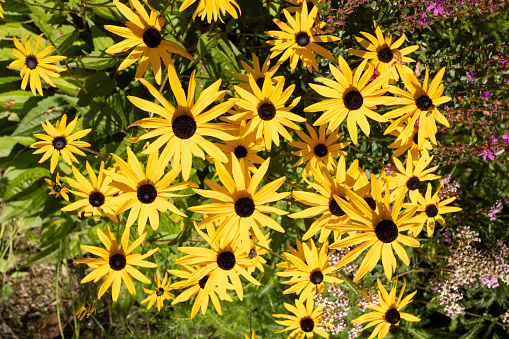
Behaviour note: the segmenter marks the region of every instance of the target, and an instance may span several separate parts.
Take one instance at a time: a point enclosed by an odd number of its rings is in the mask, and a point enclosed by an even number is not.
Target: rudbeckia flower
[[[409,93],[395,86],[388,86],[389,92],[398,96],[392,104],[405,105],[383,114],[383,118],[392,119],[396,118],[386,130],[383,134],[387,134],[393,131],[404,121],[411,118],[397,140],[407,138],[413,131],[417,120],[419,124],[418,139],[418,145],[423,147],[426,138],[429,138],[433,144],[437,145],[436,136],[437,128],[436,121],[449,128],[449,124],[445,116],[435,107],[451,100],[449,96],[442,96],[444,89],[444,85],[440,84],[445,72],[445,67],[438,72],[429,84],[429,72],[427,68],[422,85],[413,73],[402,72],[401,77]]]
[[[19,59],[9,63],[9,69],[23,67],[20,74],[23,79],[21,85],[21,89],[25,89],[30,80],[30,88],[34,96],[36,96],[36,91],[42,96],[43,94],[40,76],[52,87],[56,87],[50,77],[61,77],[58,73],[66,70],[67,69],[50,64],[66,59],[66,56],[51,56],[45,57],[56,48],[53,46],[48,46],[38,53],[37,51],[44,34],[40,34],[37,39],[33,50],[32,52],[30,41],[31,36],[27,36],[24,47],[14,36],[13,40],[17,50],[12,48],[12,54]]]
[[[387,120],[379,114],[374,111],[377,105],[386,105],[390,104],[394,101],[394,97],[387,97],[381,96],[388,91],[380,87],[390,74],[381,75],[375,80],[368,82],[373,72],[373,66],[369,65],[368,69],[364,72],[364,67],[367,61],[365,59],[353,74],[350,67],[343,57],[339,56],[338,61],[341,71],[331,64],[328,65],[336,81],[326,78],[317,78],[315,80],[325,85],[309,84],[311,88],[324,97],[329,98],[304,108],[304,112],[313,112],[326,111],[312,124],[315,126],[328,123],[328,132],[336,131],[346,117],[349,134],[354,144],[358,142],[357,123],[365,135],[369,136],[370,132],[370,126],[365,116],[379,122],[386,122]]]
[[[267,248],[260,244],[260,242],[254,234],[251,236],[250,248],[250,252],[249,250],[248,256],[251,261],[247,269],[248,274],[252,274],[257,268],[260,272],[264,272],[263,264],[266,264],[267,262],[262,256],[268,253]],[[268,244],[273,240],[270,238],[270,232],[266,233],[264,242]]]
[[[33,143],[29,146],[32,148],[40,148],[32,153],[37,154],[44,153],[43,157],[39,160],[40,164],[51,157],[50,168],[50,172],[53,173],[59,160],[59,156],[61,155],[66,163],[70,165],[74,162],[79,163],[77,159],[74,157],[73,153],[83,156],[87,156],[79,148],[91,146],[89,143],[76,140],[85,136],[92,131],[91,129],[87,129],[72,133],[77,123],[78,117],[75,118],[72,122],[67,125],[67,115],[63,114],[61,121],[57,121],[55,128],[47,119],[45,123],[41,121],[41,125],[47,134],[34,134],[35,137],[44,140]]]
[[[122,280],[131,294],[136,294],[136,289],[130,276],[144,283],[150,284],[150,280],[145,277],[135,266],[139,266],[149,268],[157,267],[159,265],[143,260],[156,252],[158,248],[152,249],[143,255],[136,253],[132,253],[144,240],[147,234],[145,232],[129,246],[130,227],[126,227],[121,238],[121,247],[119,247],[117,241],[111,232],[108,225],[106,235],[97,227],[97,233],[100,240],[105,247],[105,249],[93,246],[83,245],[80,246],[83,250],[98,256],[102,258],[86,258],[75,260],[74,263],[82,263],[86,264],[94,270],[81,280],[82,284],[92,281],[96,282],[105,277],[106,277],[98,292],[98,299],[100,299],[107,289],[112,285],[112,300],[117,301],[120,292],[121,282]]]
[[[55,182],[54,183],[51,179],[47,178],[44,179],[46,183],[50,186],[51,191],[48,195],[53,195],[53,193],[57,199],[60,195],[61,195],[64,200],[69,201],[69,199],[68,195],[69,189],[63,186],[60,181],[59,174],[57,171]]]
[[[77,318],[81,321],[84,317],[86,315],[88,320],[90,315],[95,314],[96,312],[96,308],[94,303],[92,302],[86,301],[88,302],[83,303],[75,314]]]
[[[298,338],[302,338],[306,337],[308,339],[313,338],[313,334],[315,333],[320,336],[325,338],[329,338],[329,333],[319,328],[322,326],[321,321],[323,314],[324,305],[320,305],[313,309],[314,303],[313,299],[308,299],[305,305],[295,300],[296,306],[286,303],[284,303],[285,308],[295,315],[279,314],[273,314],[273,317],[286,319],[284,320],[276,320],[275,322],[286,327],[285,329],[274,333],[279,333],[287,331],[293,331],[288,335],[287,339]]]
[[[310,11],[316,6],[324,2],[322,1],[324,0],[309,0],[305,1],[301,0],[286,0],[286,2],[291,4],[294,6],[283,8],[286,10],[290,13],[301,12],[302,12],[304,4],[305,2],[307,7],[308,11]],[[321,14],[323,11],[323,9],[319,8],[317,14]],[[318,20],[318,15],[317,18]]]
[[[93,216],[96,222],[100,220],[103,211],[113,222],[119,222],[114,213],[112,203],[114,199],[113,195],[117,194],[120,191],[116,188],[109,186],[112,180],[104,172],[105,163],[101,162],[99,172],[97,177],[87,160],[86,167],[89,177],[89,181],[72,165],[72,170],[76,180],[66,177],[67,183],[77,191],[71,190],[70,192],[82,199],[80,199],[60,209],[65,212],[79,209],[78,214],[80,217],[83,212],[85,217]]]
[[[416,223],[411,219],[415,213],[417,206],[407,210],[400,214],[403,204],[404,195],[399,195],[391,209],[389,189],[387,185],[385,195],[382,199],[380,185],[377,178],[371,173],[371,180],[373,184],[372,193],[377,206],[375,211],[370,207],[367,202],[353,191],[346,191],[350,203],[340,199],[336,199],[339,205],[354,222],[348,222],[338,225],[329,225],[328,227],[336,231],[351,232],[357,232],[330,245],[330,249],[342,248],[358,244],[355,248],[343,257],[335,267],[340,268],[356,259],[361,253],[369,248],[354,278],[356,282],[368,273],[373,269],[381,258],[386,277],[390,280],[396,268],[397,262],[393,250],[407,266],[410,262],[408,256],[403,246],[420,247],[419,242],[414,238],[401,233],[412,228]]]
[[[331,42],[340,40],[340,38],[329,35],[315,35],[318,28],[321,28],[325,23],[315,26],[318,7],[314,6],[308,14],[307,2],[303,2],[302,12],[296,12],[293,18],[285,8],[283,11],[288,23],[284,23],[277,19],[273,20],[282,31],[267,31],[266,34],[276,39],[267,41],[267,44],[274,45],[271,49],[270,59],[283,53],[278,62],[281,63],[290,58],[291,73],[293,73],[300,59],[304,65],[311,73],[313,69],[318,72],[318,65],[316,61],[315,53],[332,60],[334,59],[333,55],[324,48],[316,43],[321,42]]]
[[[288,277],[292,278],[282,284],[293,285],[284,291],[283,294],[294,293],[300,294],[297,305],[301,304],[305,300],[313,297],[318,293],[324,292],[325,283],[338,284],[344,282],[340,279],[333,276],[333,270],[328,260],[328,244],[327,240],[319,249],[315,245],[313,240],[309,240],[307,246],[303,246],[303,251],[302,255],[305,259],[304,260],[297,256],[288,253],[284,253],[284,257],[294,265],[296,269],[291,271],[277,272],[277,276]]]
[[[254,153],[262,151],[266,148],[261,144],[256,142],[254,132],[244,137],[239,137],[234,140],[226,140],[224,144],[217,144],[218,148],[226,155],[228,161],[224,163],[228,173],[232,173],[232,156],[235,156],[239,161],[242,168],[247,168],[250,172],[255,172],[256,168],[255,164],[261,165],[264,161],[264,159]]]
[[[171,283],[171,276],[168,280],[168,273],[165,273],[162,283],[156,273],[154,273],[154,280],[156,284],[156,290],[151,290],[143,288],[144,292],[150,295],[142,301],[141,300],[141,304],[148,303],[147,309],[150,309],[156,302],[156,306],[159,312],[162,307],[164,300],[170,300],[174,298],[170,291],[173,289],[170,287]]]
[[[275,83],[284,77],[280,76],[272,77],[281,65],[277,63],[270,68],[271,60],[269,55],[260,68],[260,63],[258,57],[252,52],[253,64],[253,68],[245,62],[241,60],[241,63],[247,73],[246,75],[234,72],[233,73],[237,78],[243,82],[237,86],[251,92],[251,86],[249,83],[249,76],[252,75],[256,83],[261,90],[266,74],[271,78],[272,83]]]
[[[142,110],[162,116],[162,118],[146,118],[134,122],[130,126],[138,126],[144,128],[153,128],[153,130],[138,137],[126,138],[130,143],[157,137],[142,153],[147,154],[153,153],[166,144],[161,154],[162,162],[172,161],[172,167],[176,169],[182,162],[182,174],[185,181],[189,178],[192,166],[192,155],[205,159],[205,155],[202,149],[213,158],[222,162],[228,162],[227,156],[216,145],[203,137],[209,136],[222,140],[232,140],[237,139],[229,132],[233,132],[232,127],[224,123],[209,123],[214,119],[226,112],[234,105],[235,100],[229,100],[211,107],[213,103],[225,96],[226,91],[219,91],[221,80],[215,82],[201,92],[195,103],[195,96],[196,84],[193,71],[188,86],[187,97],[174,68],[169,68],[169,82],[179,107],[173,107],[169,102],[157,89],[144,79],[139,80],[158,101],[160,105],[147,100],[132,96],[127,97],[133,104]]]
[[[116,188],[122,192],[113,202],[119,206],[115,214],[117,215],[130,209],[126,224],[128,228],[138,219],[138,232],[140,236],[143,233],[148,219],[153,230],[157,230],[159,226],[159,212],[164,213],[168,210],[183,217],[187,216],[175,207],[174,204],[164,198],[180,197],[180,195],[174,194],[169,192],[185,189],[189,187],[197,187],[196,183],[188,182],[182,182],[177,184],[171,185],[173,181],[180,173],[182,167],[179,166],[164,174],[167,163],[158,157],[158,152],[150,153],[145,171],[143,171],[141,164],[134,153],[127,147],[128,162],[126,162],[117,155],[113,154],[114,159],[121,170],[121,173],[116,173],[112,171],[106,171],[113,181],[110,185]]]
[[[109,25],[104,25],[105,29],[127,39],[108,48],[105,52],[112,54],[126,51],[134,47],[134,49],[120,65],[118,69],[119,71],[124,69],[131,65],[141,57],[141,60],[135,76],[136,79],[142,78],[150,63],[154,74],[156,82],[160,85],[162,76],[161,63],[161,59],[167,68],[173,67],[169,53],[176,53],[194,62],[194,58],[184,50],[175,44],[164,39],[161,31],[165,21],[166,15],[158,15],[152,7],[149,15],[142,4],[137,0],[129,0],[137,13],[117,0],[113,2],[117,8],[128,20],[125,27],[121,27]]]
[[[205,21],[205,17],[209,25],[212,21],[217,22],[219,18],[222,23],[223,21],[222,17],[226,15],[227,11],[234,19],[238,19],[237,8],[240,13],[240,8],[235,0],[199,0],[198,5],[193,15],[193,20],[195,20],[196,16],[199,16],[202,21]],[[196,0],[185,0],[179,9],[180,13],[196,2]]]
[[[417,322],[421,319],[408,313],[400,312],[402,308],[412,302],[412,298],[417,292],[417,290],[403,298],[404,291],[406,286],[406,280],[404,280],[403,286],[396,300],[396,295],[397,279],[389,294],[378,279],[377,280],[379,289],[378,292],[378,297],[379,303],[376,305],[369,305],[365,307],[375,310],[350,321],[355,324],[362,324],[368,322],[370,323],[361,330],[363,331],[372,326],[376,326],[368,339],[372,339],[378,335],[378,339],[383,339],[388,333],[391,326],[399,324],[401,319],[408,321]]]
[[[406,122],[402,122],[396,129],[389,133],[389,134],[397,137],[397,139],[391,144],[387,146],[387,148],[396,149],[392,157],[398,157],[404,154],[408,151],[410,151],[414,159],[417,159],[419,155],[419,152],[429,154],[427,153],[433,149],[432,145],[428,139],[425,139],[423,144],[419,147],[418,140],[418,126],[414,123],[413,131],[405,138],[399,138],[399,137],[405,129],[411,119],[410,117]]]

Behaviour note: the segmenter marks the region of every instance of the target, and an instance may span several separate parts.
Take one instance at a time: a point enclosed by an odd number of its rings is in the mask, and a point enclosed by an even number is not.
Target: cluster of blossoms
[[[504,205],[508,205],[509,203],[509,196],[505,196],[501,199],[503,200],[497,200],[494,205],[490,207],[490,209],[488,213],[488,216],[492,221],[497,220],[498,213],[499,214],[502,210]]]
[[[481,157],[485,163],[487,158],[490,160],[495,160],[495,156],[501,151],[509,154],[509,136],[505,133],[499,137],[501,138],[499,139],[494,136],[491,136],[487,146],[483,148],[482,152],[477,155]]]
[[[445,306],[445,314],[452,318],[457,314],[464,314],[464,306],[458,303],[463,299],[463,295],[458,289],[462,287],[467,287],[473,291],[485,287],[493,289],[499,287],[499,281],[509,284],[509,264],[506,260],[508,249],[507,245],[501,241],[497,241],[497,248],[492,251],[476,248],[473,242],[480,242],[479,234],[471,230],[469,226],[459,226],[455,236],[455,243],[450,251],[447,268],[449,272],[446,279],[440,279],[432,281],[432,291],[439,294],[439,303]]]

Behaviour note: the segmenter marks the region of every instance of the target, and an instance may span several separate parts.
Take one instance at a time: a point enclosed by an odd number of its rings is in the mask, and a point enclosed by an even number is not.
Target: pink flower
[[[486,158],[489,158],[490,160],[494,160],[494,152],[490,149],[483,149],[483,151],[477,156],[481,156],[483,157],[483,161],[486,162]]]

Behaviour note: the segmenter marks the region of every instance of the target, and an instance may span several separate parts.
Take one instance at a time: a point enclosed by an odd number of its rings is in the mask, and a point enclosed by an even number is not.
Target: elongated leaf
[[[40,167],[28,169],[11,182],[7,189],[3,199],[4,202],[9,200],[15,197],[18,198],[22,197],[25,190],[26,190],[33,184],[38,180],[45,176],[49,176],[50,174],[49,169]]]

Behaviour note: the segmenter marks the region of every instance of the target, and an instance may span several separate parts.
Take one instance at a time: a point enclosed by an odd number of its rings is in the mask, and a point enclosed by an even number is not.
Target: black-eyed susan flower
[[[297,239],[296,240],[296,249],[289,245],[288,248],[290,253],[294,256],[299,258],[303,261],[306,261],[305,256],[303,248],[304,246],[308,246],[308,247],[312,244],[310,243],[303,242],[305,243],[303,243]],[[283,268],[285,272],[288,271],[294,271],[299,269],[289,261],[284,261],[277,264],[275,265],[278,267]]]
[[[150,309],[155,303],[159,312],[162,307],[164,300],[170,300],[174,298],[170,291],[173,289],[170,287],[171,283],[171,278],[172,277],[168,278],[168,273],[165,273],[162,283],[156,273],[154,273],[154,280],[156,284],[156,289],[152,290],[144,288],[143,289],[145,293],[150,295],[142,301],[141,300],[141,304],[148,303],[147,309]]]
[[[143,260],[150,256],[158,250],[158,248],[153,249],[142,255],[137,253],[131,253],[142,243],[146,236],[145,232],[129,246],[129,242],[130,228],[126,227],[121,238],[121,246],[119,247],[117,241],[107,225],[107,234],[105,234],[97,227],[97,232],[99,239],[105,247],[105,249],[99,247],[84,245],[80,246],[83,250],[98,256],[101,258],[86,258],[74,260],[74,263],[83,263],[95,269],[81,280],[82,284],[92,281],[96,282],[105,277],[106,277],[99,290],[98,295],[99,300],[112,284],[112,300],[117,301],[120,292],[121,282],[122,280],[131,294],[136,294],[136,289],[132,280],[131,276],[144,283],[150,284],[150,280],[145,277],[135,266],[139,266],[149,268],[153,268],[159,265]]]
[[[324,78],[317,78],[315,80],[325,85],[309,84],[311,88],[324,97],[328,98],[305,108],[304,112],[314,112],[325,111],[314,123],[315,126],[328,123],[328,131],[331,132],[336,130],[345,119],[347,119],[347,125],[350,136],[355,145],[358,139],[357,128],[357,124],[368,137],[370,133],[370,126],[366,117],[381,122],[386,122],[387,120],[379,114],[374,111],[377,105],[386,105],[390,104],[394,101],[394,97],[387,97],[381,96],[387,92],[387,89],[380,89],[382,84],[390,75],[390,73],[380,75],[376,80],[369,82],[371,76],[373,72],[373,65],[368,65],[368,69],[364,71],[367,60],[364,60],[354,73],[351,71],[350,67],[343,57],[339,55],[338,60],[340,70],[330,63],[329,67],[335,80]]]
[[[61,77],[58,73],[66,70],[67,69],[51,64],[66,59],[65,56],[46,56],[56,48],[53,46],[48,46],[38,53],[37,51],[44,34],[40,34],[38,37],[33,51],[32,52],[30,41],[31,36],[27,36],[24,47],[14,36],[13,40],[17,50],[12,48],[12,53],[17,59],[9,64],[9,69],[22,67],[20,75],[23,79],[21,85],[21,89],[25,89],[30,80],[30,88],[34,96],[36,95],[36,91],[42,96],[43,94],[41,82],[40,78],[42,77],[51,87],[56,87],[50,77]]]
[[[128,229],[138,218],[138,234],[142,234],[148,220],[154,232],[159,226],[159,212],[164,213],[168,210],[183,217],[187,216],[175,207],[174,204],[165,199],[182,196],[170,192],[185,189],[189,187],[197,187],[196,183],[188,182],[182,182],[177,184],[171,185],[173,181],[179,174],[181,170],[180,165],[165,174],[165,169],[168,163],[159,158],[157,151],[150,154],[148,160],[145,171],[143,171],[141,164],[132,150],[127,146],[128,161],[126,162],[117,155],[113,154],[116,164],[121,168],[121,173],[116,173],[112,171],[107,171],[107,175],[113,180],[110,186],[114,187],[123,192],[112,202],[119,206],[115,214],[117,215],[130,209],[129,215],[127,219],[126,226]]]
[[[291,271],[277,272],[277,276],[288,277],[292,278],[282,284],[293,285],[283,292],[284,294],[293,293],[301,294],[296,304],[300,304],[305,300],[313,297],[317,293],[323,292],[325,287],[325,283],[336,284],[344,282],[333,275],[333,270],[328,260],[328,244],[327,240],[319,249],[315,245],[313,240],[309,240],[307,246],[303,246],[303,251],[302,255],[305,259],[303,260],[299,257],[288,253],[284,253],[284,257],[294,265],[296,269]]]
[[[34,136],[43,140],[34,143],[29,146],[32,148],[40,148],[32,153],[35,154],[45,153],[39,161],[41,163],[50,158],[50,172],[53,173],[58,163],[60,154],[66,163],[70,165],[74,162],[79,163],[79,161],[74,157],[73,153],[83,156],[86,156],[79,148],[91,146],[89,143],[77,140],[85,136],[92,131],[90,128],[72,133],[77,123],[78,117],[75,117],[75,119],[67,125],[67,115],[64,114],[61,120],[56,123],[55,128],[47,119],[45,123],[41,121],[41,125],[47,134],[34,134]]]
[[[258,190],[258,186],[268,170],[270,158],[265,161],[254,173],[251,178],[249,171],[243,171],[236,157],[232,157],[232,168],[233,178],[226,170],[223,164],[216,162],[216,170],[223,187],[209,179],[204,181],[212,190],[192,189],[197,193],[214,201],[212,203],[188,208],[192,211],[209,215],[198,225],[201,227],[218,221],[219,225],[213,239],[219,239],[226,244],[230,243],[238,237],[246,254],[250,252],[250,245],[249,232],[250,228],[263,247],[269,247],[260,227],[267,226],[279,232],[285,232],[279,223],[264,213],[280,215],[288,214],[287,212],[274,207],[264,205],[270,202],[278,201],[288,196],[290,192],[275,193],[287,178],[282,177],[264,186]]]
[[[426,138],[429,138],[433,144],[437,144],[435,135],[437,131],[436,121],[449,128],[449,123],[443,114],[435,107],[451,100],[449,96],[442,96],[444,89],[444,85],[440,84],[445,72],[445,67],[438,72],[429,84],[429,72],[427,68],[422,85],[415,76],[413,72],[409,73],[403,72],[400,75],[409,93],[397,87],[393,86],[388,87],[388,91],[398,96],[394,100],[393,104],[404,105],[384,114],[384,118],[391,119],[396,118],[386,130],[383,134],[388,134],[397,128],[403,122],[410,118],[404,129],[397,140],[406,138],[414,131],[414,124],[418,121],[419,125],[418,138],[418,145],[423,145]]]
[[[420,193],[417,197],[417,212],[421,212],[414,217],[415,222],[419,222],[419,225],[415,227],[410,231],[415,238],[420,233],[424,225],[426,224],[428,238],[432,236],[434,232],[435,220],[442,226],[446,226],[446,222],[442,215],[448,213],[458,212],[462,210],[460,207],[448,206],[447,205],[454,201],[457,197],[453,197],[440,201],[439,194],[443,186],[443,183],[441,183],[432,197],[432,188],[429,182],[427,188],[424,198]],[[405,204],[404,207],[410,206],[414,204]]]
[[[253,63],[253,67],[241,60],[241,63],[247,73],[247,75],[242,74],[234,72],[233,73],[237,78],[243,82],[236,86],[238,86],[250,92],[251,92],[251,86],[249,83],[249,75],[252,75],[257,85],[261,90],[266,75],[268,75],[273,83],[277,83],[277,81],[285,77],[279,76],[273,77],[274,74],[280,66],[278,62],[270,68],[270,56],[268,56],[260,68],[260,63],[258,57],[252,52]]]
[[[199,265],[200,267],[189,277],[186,287],[197,283],[206,276],[208,276],[204,290],[204,294],[208,295],[217,285],[219,298],[223,300],[228,298],[227,291],[228,287],[227,283],[230,282],[240,300],[243,300],[243,289],[240,277],[241,275],[248,281],[256,285],[262,285],[245,270],[250,265],[250,259],[247,252],[242,249],[239,241],[227,242],[220,241],[215,235],[215,229],[210,223],[207,227],[207,234],[203,232],[195,225],[195,229],[205,241],[209,244],[210,248],[198,247],[178,247],[178,250],[188,255],[177,259],[176,263],[184,265]]]
[[[251,261],[247,269],[248,274],[252,274],[257,268],[260,272],[264,272],[263,264],[265,264],[268,262],[262,256],[268,253],[267,248],[261,245],[259,241],[254,234],[251,237],[250,248],[250,252],[249,250],[248,256]],[[265,236],[265,242],[269,245],[272,240],[270,237],[270,231]]]
[[[436,166],[426,169],[434,158],[434,156],[430,156],[426,153],[416,159],[413,159],[412,153],[408,150],[406,161],[406,166],[404,166],[398,158],[392,158],[399,172],[394,172],[391,176],[386,178],[389,188],[393,190],[391,194],[393,198],[399,195],[404,195],[409,191],[409,196],[412,202],[416,201],[419,194],[419,189],[423,181],[435,180],[441,177],[433,174],[432,173],[440,166]]]
[[[320,305],[313,309],[314,303],[313,299],[308,299],[305,305],[295,300],[296,306],[286,303],[284,303],[285,308],[295,315],[279,314],[273,314],[273,317],[278,318],[282,318],[285,320],[274,320],[277,324],[285,326],[286,328],[280,331],[274,333],[279,333],[287,331],[293,331],[288,335],[287,339],[298,338],[302,338],[306,337],[308,339],[313,338],[313,334],[315,333],[320,336],[325,338],[329,338],[329,333],[319,328],[322,326],[321,321],[323,314],[324,305]]]
[[[199,310],[201,309],[202,314],[205,315],[210,299],[216,310],[219,315],[222,315],[222,310],[220,305],[218,286],[213,286],[205,292],[205,287],[209,284],[208,281],[210,276],[206,275],[190,284],[189,285],[189,280],[202,266],[191,266],[180,264],[180,266],[185,270],[169,270],[168,272],[173,275],[185,279],[170,285],[174,289],[183,289],[187,288],[172,301],[172,305],[189,300],[194,296],[196,296],[193,305],[190,318],[193,319]],[[227,293],[222,300],[233,302],[230,296]],[[228,289],[233,289],[233,285],[227,282],[226,287]]]
[[[398,137],[393,143],[387,146],[387,148],[396,149],[392,157],[398,157],[404,154],[408,151],[410,151],[413,159],[417,159],[419,155],[419,152],[426,153],[433,149],[432,145],[428,139],[425,139],[423,144],[420,147],[418,144],[418,126],[414,124],[413,131],[405,138],[401,139],[399,137],[412,118],[409,118],[406,122],[402,122],[396,129],[389,133],[394,136]]]
[[[376,305],[369,305],[365,307],[375,310],[365,314],[351,321],[352,323],[361,324],[368,322],[370,323],[361,330],[363,331],[372,326],[376,326],[368,339],[372,339],[378,335],[378,339],[383,339],[388,333],[391,325],[398,325],[401,319],[408,321],[417,322],[421,319],[408,313],[400,312],[402,308],[412,302],[412,297],[416,294],[417,290],[403,298],[404,291],[406,286],[406,279],[404,282],[397,299],[396,298],[397,279],[395,282],[390,292],[388,294],[378,278],[377,280],[379,289],[378,292],[378,297],[379,303]]]
[[[338,166],[334,156],[339,156],[348,154],[342,150],[351,143],[347,142],[337,142],[342,135],[341,133],[333,132],[327,137],[325,131],[325,125],[320,126],[318,135],[311,125],[306,123],[306,127],[310,135],[298,130],[296,132],[303,142],[290,142],[289,144],[294,147],[300,148],[300,150],[292,152],[291,154],[302,157],[291,167],[295,167],[305,163],[307,163],[302,173],[303,176],[306,176],[312,168],[319,171],[319,164],[323,164],[331,173]]]
[[[285,126],[297,130],[301,128],[292,121],[302,122],[306,119],[289,111],[300,102],[300,97],[293,99],[289,106],[284,106],[294,91],[295,85],[291,85],[284,90],[285,78],[280,79],[274,87],[271,80],[267,75],[265,78],[261,90],[256,83],[253,76],[249,74],[249,82],[251,89],[251,93],[238,86],[234,86],[240,99],[235,104],[242,109],[239,111],[229,111],[235,115],[226,118],[227,120],[235,122],[235,121],[250,120],[241,131],[241,137],[247,136],[247,134],[254,133],[257,140],[263,137],[265,148],[270,151],[272,143],[279,147],[279,135],[281,135],[286,139],[292,141],[292,137],[284,127]]]
[[[97,177],[87,160],[86,167],[89,177],[89,181],[72,165],[72,170],[76,180],[66,177],[66,181],[74,190],[69,191],[81,199],[62,208],[61,210],[67,212],[79,209],[78,214],[80,217],[83,212],[85,217],[93,216],[95,221],[99,221],[103,212],[114,222],[119,222],[114,212],[113,196],[119,192],[117,188],[109,186],[112,181],[110,177],[104,174],[105,163],[101,162],[99,172]]]
[[[195,20],[196,16],[199,16],[202,21],[206,19],[208,23],[215,22],[219,20],[223,23],[223,16],[225,16],[227,11],[234,19],[238,19],[237,9],[240,13],[240,8],[235,0],[199,0],[197,7],[193,15],[193,20]],[[196,0],[185,0],[179,9],[180,13],[196,2]]]
[[[390,77],[385,80],[385,85],[389,79],[392,82],[399,79],[398,72],[413,72],[406,64],[416,61],[406,56],[419,48],[418,44],[399,49],[405,41],[405,33],[394,42],[392,35],[384,35],[379,27],[375,22],[376,37],[369,33],[365,32],[359,32],[366,38],[356,37],[356,41],[367,50],[347,49],[347,53],[369,60],[368,63],[373,65],[375,70],[382,75],[390,73]]]
[[[224,163],[228,173],[232,173],[232,156],[235,156],[239,161],[242,168],[246,168],[253,173],[256,169],[255,163],[259,165],[263,163],[264,159],[253,153],[259,152],[264,150],[263,142],[256,142],[254,132],[243,137],[232,140],[226,140],[224,144],[216,144],[219,148],[227,157],[228,161]]]
[[[311,11],[314,7],[319,5],[319,4],[323,3],[323,0],[309,0],[305,1],[299,0],[286,0],[286,2],[287,2],[293,5],[294,6],[283,8],[286,10],[290,13],[300,12],[301,13],[305,2],[307,7],[308,11]],[[320,15],[323,11],[324,10],[318,7],[318,12],[316,13]],[[317,16],[317,21],[319,21],[318,15]]]
[[[237,138],[228,132],[233,131],[230,125],[223,123],[209,123],[214,119],[226,112],[234,105],[235,100],[229,100],[209,108],[211,104],[225,96],[226,91],[219,91],[221,80],[215,82],[201,92],[195,103],[195,96],[196,84],[193,70],[188,87],[187,97],[174,68],[169,68],[169,82],[178,104],[177,108],[173,107],[156,88],[142,78],[140,81],[158,101],[161,105],[133,96],[127,97],[134,105],[143,110],[162,116],[162,118],[147,118],[134,122],[129,126],[138,126],[144,128],[153,128],[153,130],[138,137],[126,138],[130,143],[157,137],[142,153],[147,154],[153,153],[166,144],[160,156],[163,162],[172,161],[172,167],[175,168],[182,164],[182,174],[185,181],[189,178],[192,166],[192,155],[205,159],[205,155],[202,149],[213,158],[222,162],[228,162],[227,158],[217,145],[203,138],[207,136],[223,140],[232,140]]]
[[[344,156],[341,156],[339,162],[334,179],[328,170],[323,166],[318,170],[311,169],[315,181],[308,184],[319,193],[314,193],[302,191],[293,191],[292,196],[298,201],[304,204],[313,206],[302,211],[291,214],[289,217],[294,218],[310,218],[321,214],[320,218],[314,221],[303,237],[303,241],[312,237],[320,230],[319,242],[325,242],[332,231],[324,226],[330,224],[339,224],[348,220],[348,216],[337,203],[336,199],[346,199],[346,190],[351,189],[355,184],[361,172],[358,165],[358,160],[355,160],[347,170]]]
[[[152,7],[149,15],[142,4],[137,0],[129,0],[136,11],[136,13],[118,0],[113,3],[117,8],[128,20],[125,27],[121,27],[109,25],[104,25],[105,29],[127,39],[106,49],[106,53],[114,54],[126,51],[134,47],[134,49],[120,65],[118,71],[123,70],[141,58],[135,77],[137,79],[141,78],[150,64],[154,74],[156,82],[160,85],[162,76],[161,59],[167,68],[173,67],[169,53],[175,53],[194,61],[193,57],[184,50],[175,44],[164,39],[161,31],[165,21],[166,15],[158,15]]]
[[[49,195],[53,195],[53,193],[57,199],[60,196],[67,201],[69,201],[69,199],[68,195],[69,189],[63,186],[60,181],[59,175],[58,171],[54,183],[51,179],[47,178],[44,179],[45,181],[49,186],[51,190],[49,194]]]
[[[319,42],[331,42],[340,40],[339,37],[328,35],[315,35],[317,30],[323,24],[316,24],[316,18],[318,11],[318,7],[314,6],[308,13],[307,3],[305,1],[301,11],[295,13],[295,17],[292,17],[286,9],[282,10],[287,20],[286,24],[277,19],[273,20],[282,31],[267,31],[266,34],[276,39],[267,41],[267,44],[272,44],[270,57],[273,58],[283,53],[278,62],[281,63],[290,58],[291,73],[293,73],[300,59],[309,72],[313,70],[318,71],[315,53],[332,60],[334,59],[333,55],[323,47],[317,44]]]
[[[96,308],[94,303],[89,301],[86,301],[86,302],[82,304],[76,313],[76,317],[81,321],[84,317],[86,315],[88,320],[90,315],[95,314],[96,314]]]
[[[344,223],[340,225],[329,225],[328,227],[336,231],[351,232],[357,232],[356,234],[350,235],[336,242],[330,246],[331,249],[347,247],[358,244],[359,245],[343,257],[335,267],[340,268],[354,260],[364,251],[368,250],[354,278],[356,282],[373,269],[381,258],[386,277],[390,280],[396,268],[397,263],[393,251],[398,255],[405,264],[409,266],[409,258],[403,246],[420,247],[419,242],[414,238],[401,233],[412,228],[416,224],[411,220],[417,208],[416,206],[401,213],[404,195],[398,196],[391,209],[389,189],[387,185],[384,197],[382,199],[380,185],[375,175],[371,173],[372,189],[372,194],[377,206],[374,211],[367,202],[353,191],[346,191],[350,203],[340,199],[336,199],[339,205],[354,222]]]

